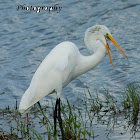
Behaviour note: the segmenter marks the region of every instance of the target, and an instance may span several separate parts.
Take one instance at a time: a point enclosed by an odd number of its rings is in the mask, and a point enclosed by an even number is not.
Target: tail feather
[[[19,108],[19,112],[21,113],[25,113],[29,112],[32,106],[47,95],[50,94],[54,93],[54,89],[52,92],[48,92],[48,94],[44,94],[44,96],[39,96],[41,97],[36,96],[32,96],[35,95],[31,89],[30,91],[30,86],[23,95],[20,102]]]

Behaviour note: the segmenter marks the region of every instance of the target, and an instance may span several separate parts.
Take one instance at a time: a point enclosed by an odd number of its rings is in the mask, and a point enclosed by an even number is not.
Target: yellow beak
[[[116,42],[111,35],[108,34],[104,37],[108,37],[114,44],[122,53],[127,59],[127,56],[125,54]],[[105,38],[106,42],[106,48],[111,62],[112,66],[113,66],[113,64],[111,56],[109,49],[109,47],[106,39]]]

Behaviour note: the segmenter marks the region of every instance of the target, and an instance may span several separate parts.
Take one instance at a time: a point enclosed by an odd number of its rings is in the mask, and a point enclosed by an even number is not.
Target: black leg
[[[65,137],[62,124],[61,112],[60,103],[60,98],[56,100],[58,100],[58,119],[61,131],[62,135],[62,140],[65,140]]]
[[[56,103],[54,113],[54,136],[56,136],[56,124],[57,112],[57,108],[58,100],[57,98]]]

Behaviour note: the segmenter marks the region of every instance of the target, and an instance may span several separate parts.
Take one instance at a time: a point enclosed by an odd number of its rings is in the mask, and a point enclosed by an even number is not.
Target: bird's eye
[[[108,35],[108,33],[105,34]]]

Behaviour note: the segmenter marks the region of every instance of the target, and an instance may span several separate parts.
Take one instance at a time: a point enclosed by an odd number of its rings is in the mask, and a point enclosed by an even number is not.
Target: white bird
[[[41,99],[50,94],[56,92],[57,94],[57,99],[56,108],[57,110],[58,99],[60,103],[60,96],[62,92],[62,89],[69,84],[72,80],[81,75],[87,72],[95,67],[102,61],[105,56],[106,51],[106,49],[108,53],[113,67],[113,65],[108,44],[106,38],[110,39],[124,55],[127,58],[123,51],[121,49],[117,44],[111,35],[110,31],[109,30],[106,26],[102,25],[96,25],[87,29],[84,40],[85,44],[89,51],[93,54],[89,56],[85,56],[80,53],[77,46],[73,43],[68,41],[60,43],[55,47],[52,50],[46,57],[40,65],[33,76],[30,85],[26,91],[23,95],[19,106],[19,110],[22,114],[24,112],[32,106]],[[56,116],[57,118],[57,114],[55,114]]]

